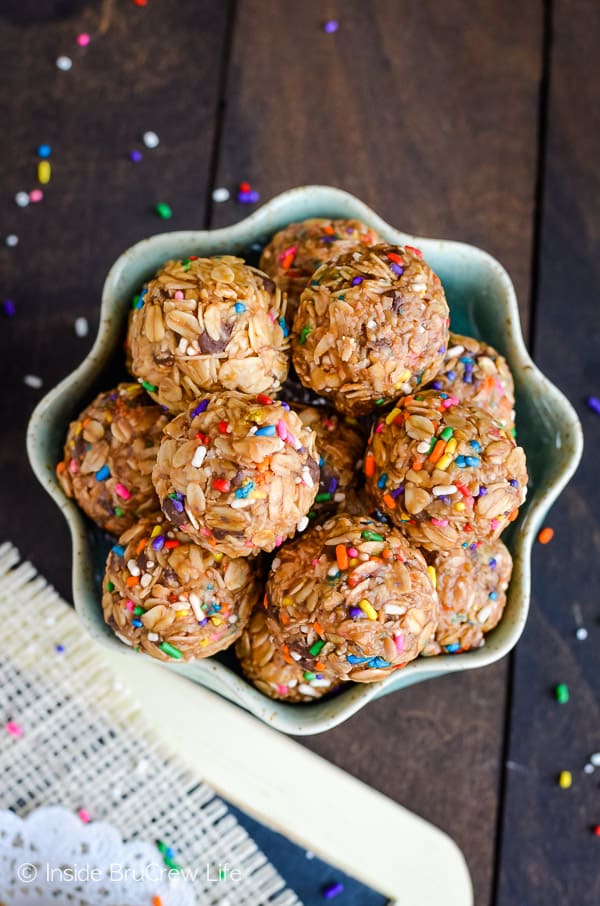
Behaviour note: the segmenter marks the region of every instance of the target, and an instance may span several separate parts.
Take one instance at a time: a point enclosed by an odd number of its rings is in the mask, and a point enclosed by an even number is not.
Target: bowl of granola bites
[[[300,735],[322,732],[347,719],[370,700],[432,677],[491,664],[512,649],[524,628],[529,604],[531,550],[539,524],[577,466],[582,446],[580,425],[570,404],[533,364],[523,343],[514,288],[504,268],[488,254],[467,244],[409,236],[389,225],[359,200],[337,188],[308,186],[284,192],[236,225],[213,231],[182,231],[156,235],[128,249],[113,265],[103,289],[99,333],[87,358],[40,402],[29,423],[28,450],[34,472],[65,515],[71,531],[74,607],[93,638],[209,687],[282,731]]]

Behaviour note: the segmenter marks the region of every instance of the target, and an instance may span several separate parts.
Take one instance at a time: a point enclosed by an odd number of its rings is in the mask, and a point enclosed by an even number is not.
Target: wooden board
[[[267,198],[294,184],[331,183],[354,192],[394,225],[417,233],[461,239],[486,247],[504,262],[516,281],[523,317],[527,321],[536,162],[537,94],[541,57],[541,9],[535,4],[511,2],[467,5],[455,0],[440,5],[387,1],[322,4],[314,0],[292,5],[270,0],[239,0],[237,10],[216,185],[233,185],[246,179]],[[506,663],[470,675],[452,676],[375,702],[345,725],[305,742],[310,748],[442,827],[458,841],[469,863],[478,904],[490,903],[503,738]],[[246,212],[230,204],[214,207],[214,225],[233,222]],[[330,36],[321,29],[325,17],[339,20],[339,32]]]
[[[147,662],[134,664],[131,658],[103,649],[102,653],[153,724],[156,713],[170,713],[169,726],[159,721],[155,728],[162,740],[219,793],[246,812],[343,871],[389,897],[393,906],[473,906],[472,890],[464,858],[453,841],[425,821],[310,752],[296,742],[271,729],[223,699]],[[187,719],[194,710],[203,715],[199,722]]]
[[[591,829],[600,823],[598,772],[590,777],[581,771],[590,754],[600,749],[600,675],[597,668],[600,639],[598,592],[600,584],[600,534],[598,528],[598,450],[600,446],[600,418],[585,406],[586,395],[600,396],[600,260],[600,82],[598,74],[598,37],[600,33],[600,8],[594,0],[556,0],[553,11],[546,146],[541,214],[540,265],[534,324],[534,355],[541,368],[564,390],[579,411],[583,423],[586,445],[581,467],[547,521],[556,532],[554,542],[535,551],[532,613],[525,635],[516,650],[508,756],[509,760],[497,904],[590,904],[600,902],[599,841]],[[558,705],[552,688],[560,682],[570,686],[570,703]],[[573,772],[573,788],[562,791],[556,781],[561,769]],[[588,641],[575,640],[577,608],[589,633]]]

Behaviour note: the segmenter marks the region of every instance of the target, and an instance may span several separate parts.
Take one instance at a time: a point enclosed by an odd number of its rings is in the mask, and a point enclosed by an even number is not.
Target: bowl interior
[[[105,559],[113,540],[89,521],[62,492],[54,477],[54,467],[60,458],[68,423],[99,392],[128,377],[123,361],[122,344],[132,298],[162,263],[171,257],[236,253],[257,265],[261,249],[275,231],[293,221],[316,216],[361,218],[391,242],[416,244],[442,280],[450,306],[452,330],[485,339],[506,356],[515,376],[518,439],[526,450],[530,480],[528,499],[505,538],[516,562],[505,614],[499,626],[487,637],[485,648],[463,654],[420,659],[379,683],[366,685],[351,684],[337,695],[313,704],[300,705],[272,702],[248,684],[240,674],[233,655],[227,652],[197,663],[167,666],[217,691],[288,733],[315,733],[343,721],[372,698],[425,679],[451,671],[482,666],[500,658],[514,646],[525,624],[529,600],[529,565],[532,541],[543,516],[574,470],[581,452],[581,434],[577,417],[565,398],[544,378],[529,359],[522,340],[514,290],[508,277],[498,262],[479,249],[458,243],[411,237],[389,226],[359,201],[342,191],[323,187],[306,187],[278,196],[246,220],[229,228],[208,232],[193,231],[162,234],[137,244],[120,257],[109,273],[104,289],[99,333],[93,349],[81,366],[41,401],[32,419],[28,439],[29,454],[37,475],[63,511],[71,528],[74,554],[73,587],[75,606],[92,635],[106,644],[122,646],[103,622],[100,601]]]

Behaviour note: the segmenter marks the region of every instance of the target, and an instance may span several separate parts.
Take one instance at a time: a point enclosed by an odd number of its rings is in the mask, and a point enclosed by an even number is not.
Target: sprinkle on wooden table
[[[537,539],[540,544],[545,545],[549,543],[553,539],[554,535],[554,530],[550,527],[544,527],[538,534]]]
[[[564,683],[556,684],[555,691],[555,696],[558,703],[563,704],[568,702],[570,697],[569,692],[568,686]]]
[[[595,396],[589,396],[587,399],[587,404],[590,409],[597,414],[600,415],[600,398]]]
[[[561,789],[569,789],[572,785],[572,776],[571,772],[567,770],[564,770],[560,772],[558,779],[558,783]]]
[[[163,202],[158,202],[155,207],[155,210],[159,217],[163,219],[170,219],[172,216],[172,209],[167,203]]]
[[[86,337],[89,331],[89,327],[87,319],[84,317],[77,317],[74,323],[74,329],[75,333],[78,338],[82,338]]]
[[[229,200],[230,196],[229,190],[225,187],[218,187],[213,190],[212,195],[212,200],[217,203],[223,203]]]
[[[160,144],[160,140],[158,135],[153,131],[149,130],[144,133],[142,137],[143,142],[146,147],[150,149],[154,149]]]

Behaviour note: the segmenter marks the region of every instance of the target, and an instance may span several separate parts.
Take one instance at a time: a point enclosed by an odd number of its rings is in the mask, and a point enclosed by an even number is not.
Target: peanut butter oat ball
[[[320,516],[343,509],[348,491],[356,486],[361,476],[362,459],[366,444],[364,433],[355,420],[346,418],[329,408],[292,404],[292,408],[298,415],[305,428],[314,431],[320,470],[319,487],[312,507],[311,514]]]
[[[151,473],[157,457],[162,431],[169,419],[137,383],[121,383],[113,390],[101,393],[69,426],[64,451],[64,458],[56,465],[57,476],[65,493],[76,501],[86,514],[102,528],[118,536],[143,515],[158,509],[158,503],[152,482]]]
[[[281,644],[277,643],[269,633],[265,608],[260,603],[252,614],[249,622],[236,644],[236,653],[240,661],[240,665],[245,677],[266,695],[272,698],[292,702],[301,702],[317,700],[337,687],[340,681],[329,671],[314,672],[305,670]]]
[[[331,260],[361,245],[372,246],[382,241],[376,232],[358,220],[312,218],[297,223],[293,223],[276,233],[262,253],[259,267],[273,278],[281,290],[287,294],[286,320],[291,325],[298,306],[301,294],[315,271],[323,262]]]
[[[127,342],[128,367],[156,400],[173,412],[180,412],[204,392],[231,389],[253,394],[278,391],[288,372],[288,345],[281,292],[267,275],[231,255],[168,261],[135,299],[130,318]]]
[[[152,517],[146,517],[123,534],[108,556],[102,601],[105,621],[123,642],[163,661],[176,660],[190,661],[210,656],[228,647],[238,638],[262,592],[257,561],[230,558],[216,551],[209,551],[191,542],[187,536],[172,525],[159,513]]]
[[[524,452],[509,434],[481,408],[463,403],[443,392],[429,390],[404,398],[373,427],[370,448],[365,457],[367,488],[380,510],[415,543],[429,550],[448,550],[473,541],[495,539],[514,518],[525,498],[528,480]]]
[[[489,543],[475,542],[451,551],[439,552],[429,557],[437,575],[437,589],[440,602],[440,616],[434,639],[425,648],[423,655],[436,655],[442,653],[458,653],[483,646],[485,642],[484,635],[495,627],[501,619],[506,602],[506,594],[512,571],[512,559],[508,550],[500,540]]]
[[[441,368],[448,341],[448,308],[442,286],[437,276],[422,259],[420,251],[409,246],[401,247],[382,244],[369,248],[357,249],[321,266],[313,275],[302,295],[292,331],[293,361],[300,380],[318,394],[332,399],[336,408],[351,415],[365,414],[432,379]]]
[[[341,679],[368,682],[377,681],[417,657],[433,637],[438,617],[438,599],[424,558],[395,528],[371,519],[339,514],[290,543],[283,546],[273,561],[267,585],[267,616],[269,629],[276,641],[286,646],[284,650],[309,674],[330,670]]]
[[[445,392],[464,402],[479,406],[485,410],[508,431],[512,431],[515,419],[514,406],[514,382],[507,362],[494,348],[483,342],[473,338],[451,333],[447,350],[441,370],[429,386],[436,390]]]
[[[315,432],[307,430],[288,404],[260,395],[253,397],[232,391],[201,397],[166,426],[152,477],[163,511],[169,520],[198,543],[232,557],[253,555],[262,550],[271,551],[290,535],[308,524],[307,516],[318,489],[319,471]]]

